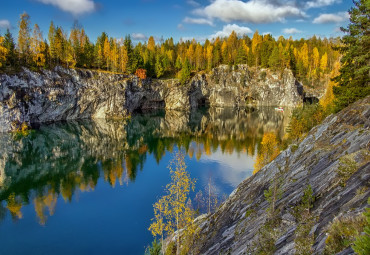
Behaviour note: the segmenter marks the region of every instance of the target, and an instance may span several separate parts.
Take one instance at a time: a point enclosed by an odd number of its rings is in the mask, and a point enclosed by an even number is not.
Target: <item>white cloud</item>
[[[187,2],[186,0],[187,4],[192,5],[190,6],[197,7],[201,5],[197,2],[193,0],[187,0]]]
[[[314,25],[315,24],[334,23],[340,23],[349,19],[349,15],[348,12],[340,12],[336,14],[321,14],[313,20]]]
[[[293,34],[302,33],[302,31],[295,28],[285,28],[284,30],[283,28],[283,33],[288,34]]]
[[[314,1],[308,1],[306,4],[306,8],[316,8],[320,7],[327,6],[337,3],[339,3],[342,1],[340,0],[316,0]]]
[[[183,21],[183,22],[191,24],[193,24],[208,25],[213,26],[213,22],[210,20],[203,18],[195,18],[185,17]]]
[[[0,28],[5,29],[12,27],[11,26],[9,21],[7,20],[0,20]]]
[[[218,163],[217,167],[213,172],[214,176],[213,180],[219,179],[223,180],[224,183],[228,183],[230,185],[234,188],[243,180],[247,177],[252,175],[254,162],[255,162],[255,157],[248,156],[244,154],[240,155],[234,154],[231,155],[223,154],[219,148],[216,152],[209,156],[203,155],[200,161],[206,163],[210,161]],[[209,179],[207,177],[206,181]]]
[[[91,0],[36,0],[38,1],[45,4],[49,4],[57,7],[63,11],[71,13],[74,15],[80,15],[78,14],[88,13],[92,12],[96,10],[96,4]]]
[[[147,36],[142,33],[132,33],[131,37],[132,37],[133,40],[147,40],[148,38]]]
[[[228,37],[232,32],[233,30],[239,36],[241,36],[247,34],[253,33],[253,31],[248,27],[239,26],[235,24],[230,24],[223,26],[223,31],[219,31],[209,37],[212,39],[212,38],[223,37]]]
[[[250,0],[246,2],[239,0],[215,0],[205,7],[194,10],[194,14],[205,16],[209,18],[216,18],[226,22],[236,21],[256,23],[262,23],[283,22],[286,17],[302,17],[307,15],[297,7],[296,7],[294,2],[289,1],[284,4],[279,3],[279,1],[263,0]]]

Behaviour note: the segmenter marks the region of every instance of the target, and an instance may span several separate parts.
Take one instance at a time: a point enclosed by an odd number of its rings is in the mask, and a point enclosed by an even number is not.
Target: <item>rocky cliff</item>
[[[267,70],[252,70],[243,64],[233,68],[224,65],[214,69],[209,74],[196,74],[187,85],[180,85],[178,80],[174,79],[166,80],[141,80],[134,76],[128,76],[88,70],[77,70],[58,67],[52,71],[46,70],[39,72],[33,72],[27,69],[15,75],[8,75],[4,74],[0,76],[0,133],[17,128],[23,121],[30,124],[62,120],[93,118],[121,118],[126,116],[128,112],[139,110],[161,108],[187,111],[202,105],[208,105],[212,107],[242,107],[246,104],[296,106],[301,104],[303,100],[303,88],[296,80],[291,71],[286,70],[280,75],[271,73]]]
[[[216,212],[210,215],[204,215],[196,220],[201,229],[191,249],[196,254],[323,254],[328,237],[327,233],[331,222],[336,219],[351,221],[360,215],[366,205],[366,201],[370,194],[369,186],[370,180],[370,96],[356,103],[337,114],[327,117],[323,123],[311,130],[305,138],[297,145],[293,145],[283,152],[274,160],[263,168],[256,174],[244,180]],[[343,254],[350,254],[354,252],[350,248],[345,250]]]

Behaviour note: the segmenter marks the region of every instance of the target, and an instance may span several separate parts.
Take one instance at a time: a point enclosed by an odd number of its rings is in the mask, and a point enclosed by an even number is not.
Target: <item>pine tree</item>
[[[370,24],[369,20],[370,12],[370,2],[367,0],[354,1],[355,6],[349,10],[350,18],[350,23],[347,28],[341,28],[341,30],[347,34],[341,40],[344,46],[339,48],[342,53],[344,54],[341,60],[340,74],[335,79],[339,86],[334,87],[336,110],[338,111],[359,99],[364,97],[370,94]]]
[[[279,47],[277,46],[276,45],[273,49],[269,59],[269,63],[268,61],[269,67],[273,70],[277,70],[278,66],[279,68],[280,63],[281,59],[280,61],[279,55],[280,55],[279,51]]]
[[[134,71],[133,64],[133,48],[131,38],[129,35],[125,37],[124,44],[125,48],[127,52],[128,60],[126,65],[128,73],[132,73],[136,71],[136,68]]]
[[[15,48],[15,43],[9,30],[8,28],[4,36],[4,40],[2,44],[2,46],[6,48],[7,50],[6,65],[10,65],[11,67],[15,67],[17,63],[17,58]]]
[[[164,69],[162,61],[160,55],[157,55],[156,58],[155,69],[156,77],[159,78],[164,75]]]
[[[186,57],[184,64],[183,62],[182,68],[180,74],[180,81],[182,85],[185,85],[188,81],[190,77],[191,73],[190,66],[188,59]]]
[[[50,61],[49,65],[51,66],[55,63],[56,57],[55,42],[56,30],[53,21],[51,21],[48,34],[49,48]]]

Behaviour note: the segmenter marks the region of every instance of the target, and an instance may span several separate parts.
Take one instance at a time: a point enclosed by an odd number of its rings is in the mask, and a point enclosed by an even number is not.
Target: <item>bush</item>
[[[145,252],[145,255],[160,255],[162,254],[161,249],[161,243],[155,239],[152,243],[152,245],[147,248]]]
[[[363,233],[357,237],[352,247],[355,252],[360,255],[365,255],[370,254],[370,208],[366,208],[364,214],[362,214],[366,217],[366,221],[367,221],[364,229],[364,233]],[[368,199],[368,205],[370,205],[370,196]]]
[[[289,130],[289,139],[294,140],[298,139],[304,134],[308,132],[315,126],[321,123],[322,121],[329,113],[324,111],[324,108],[319,104],[305,104],[303,107],[299,107],[293,110],[292,117],[290,122],[288,132]]]
[[[351,246],[354,242],[356,237],[363,231],[365,224],[365,217],[362,215],[355,217],[346,217],[336,218],[330,225],[328,231],[328,236],[325,242],[326,246],[323,254],[335,254]]]

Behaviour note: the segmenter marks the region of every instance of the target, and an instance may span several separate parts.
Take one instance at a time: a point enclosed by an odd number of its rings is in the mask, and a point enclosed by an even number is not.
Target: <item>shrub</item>
[[[336,218],[330,225],[328,231],[328,236],[325,242],[326,246],[323,254],[335,254],[347,248],[353,244],[355,240],[356,236],[357,236],[363,231],[365,224],[365,217],[362,215],[354,217],[346,217]]]
[[[364,213],[363,214],[366,218],[366,222],[364,230],[364,233],[363,233],[357,237],[352,247],[355,252],[360,255],[365,255],[370,254],[370,208],[366,208]],[[370,196],[368,199],[368,205],[370,205]]]

